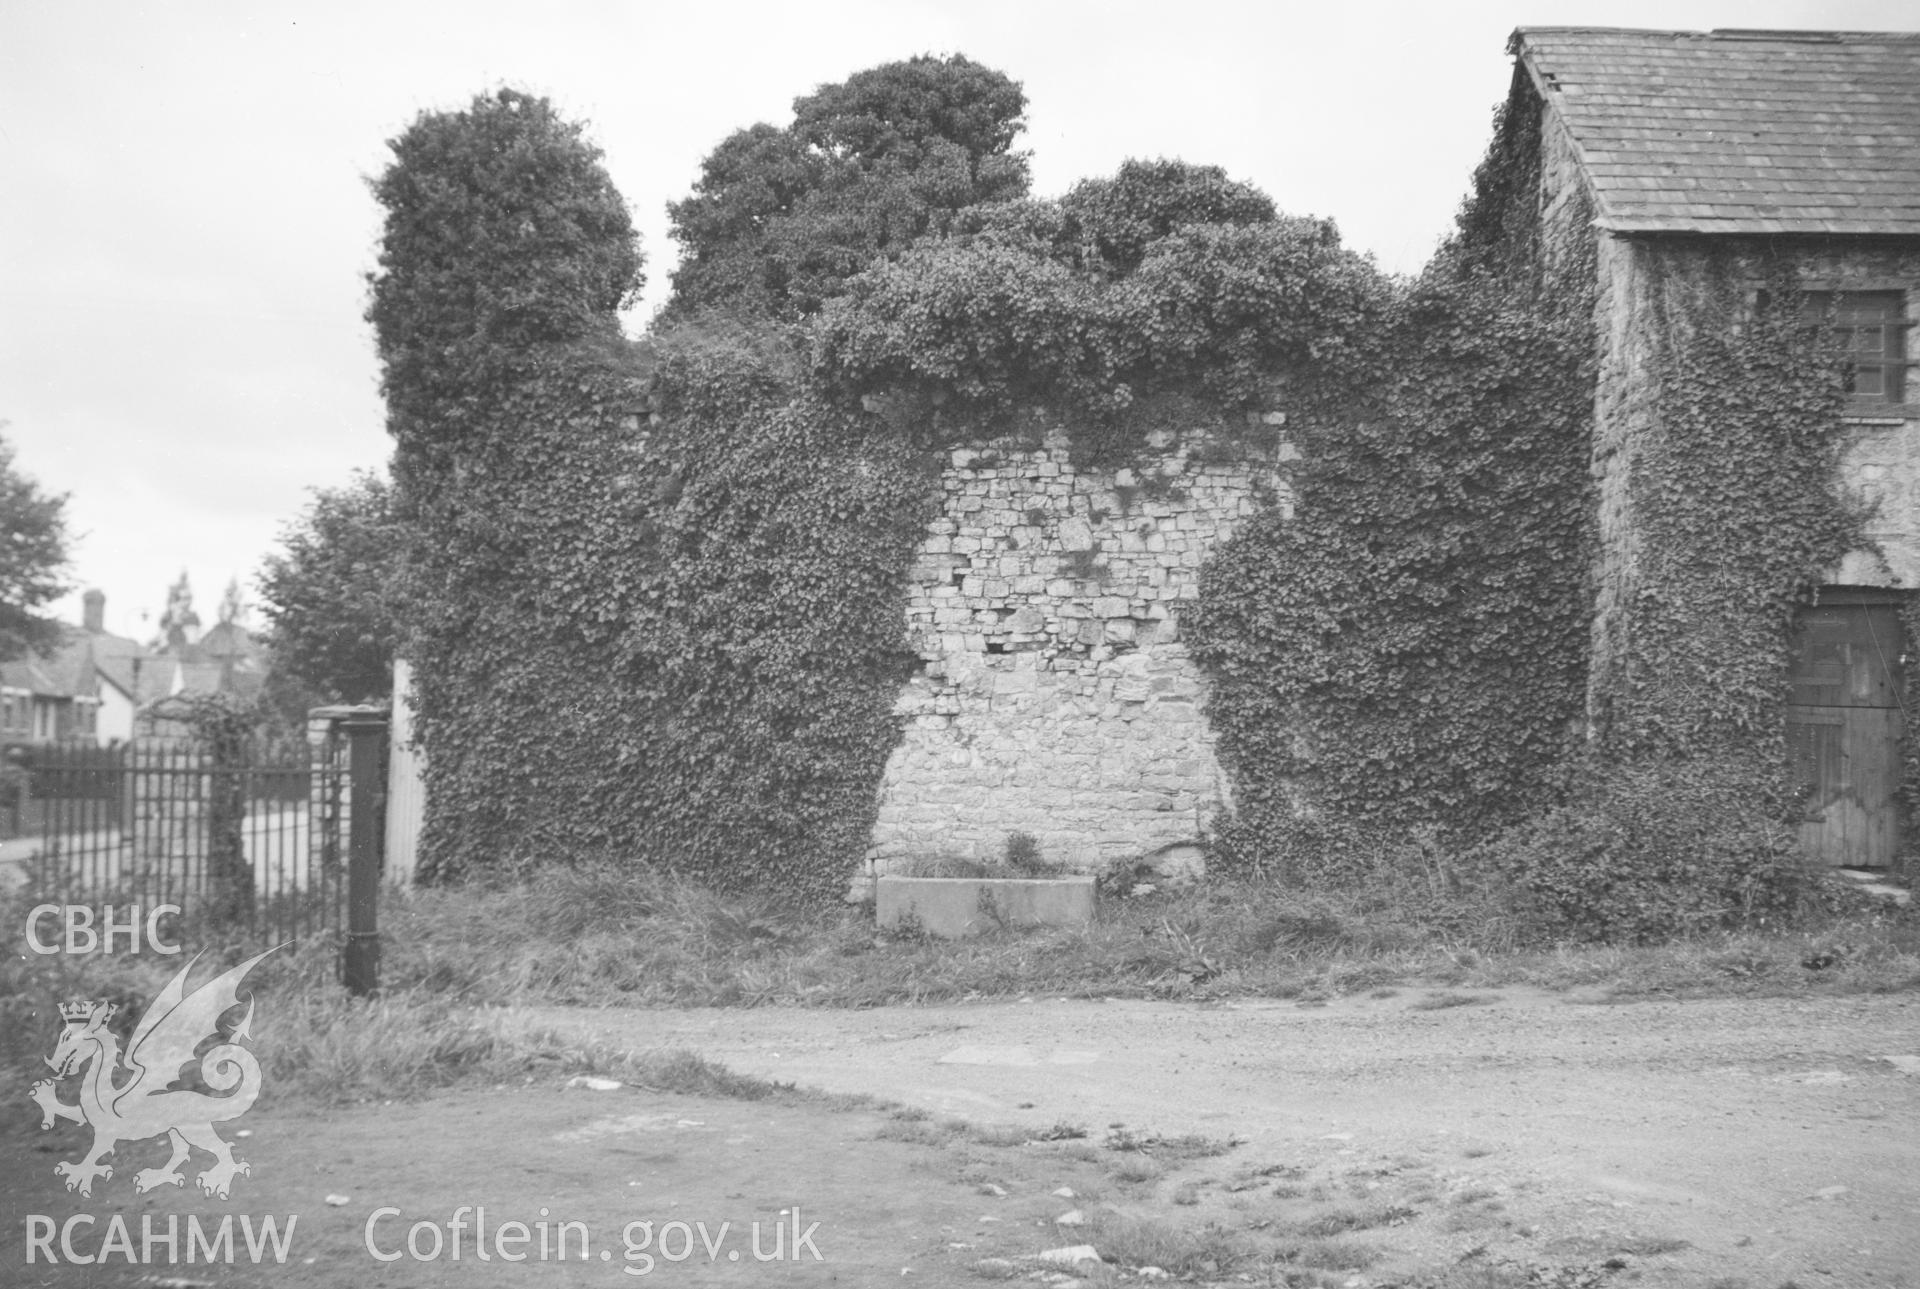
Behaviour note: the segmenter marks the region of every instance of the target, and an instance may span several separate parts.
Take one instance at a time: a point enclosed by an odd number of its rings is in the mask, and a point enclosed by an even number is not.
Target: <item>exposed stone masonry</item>
[[[1076,469],[1064,438],[1052,436],[1038,449],[1012,442],[954,450],[943,473],[944,506],[920,548],[909,597],[910,629],[924,666],[899,699],[909,728],[887,767],[872,850],[877,872],[907,857],[998,858],[1011,832],[1032,833],[1045,860],[1083,872],[1198,840],[1231,798],[1203,712],[1207,682],[1180,637],[1180,617],[1197,597],[1200,564],[1276,485],[1270,455],[1199,433],[1155,438],[1140,467],[1110,471]]]

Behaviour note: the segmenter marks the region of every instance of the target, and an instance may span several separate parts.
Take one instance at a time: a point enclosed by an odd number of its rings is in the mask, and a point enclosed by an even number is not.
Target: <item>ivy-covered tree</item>
[[[53,648],[61,636],[60,624],[39,611],[69,589],[63,577],[68,560],[68,535],[65,512],[66,496],[45,494],[33,480],[14,467],[14,447],[0,434],[0,661]]]
[[[1025,156],[1009,149],[1024,124],[1025,95],[1017,83],[1000,73],[956,54],[945,58],[922,56],[873,68],[794,100],[795,120],[783,129],[761,123],[730,135],[706,158],[691,196],[670,206],[671,234],[682,247],[669,313],[684,317],[707,309],[784,320],[809,316],[844,289],[846,281],[880,259],[891,258],[926,235],[947,231],[959,210],[1024,196],[1029,181]]]
[[[268,623],[274,670],[284,678],[298,681],[317,697],[332,701],[357,702],[388,696],[391,688],[391,666],[400,633],[396,600],[411,530],[394,516],[391,489],[380,477],[363,471],[346,487],[317,490],[305,514],[282,530],[280,551],[266,557],[257,584]]]
[[[390,145],[395,160],[371,185],[387,216],[367,316],[374,327],[389,410],[389,429],[397,441],[396,475],[403,492],[421,473],[447,469],[444,453],[473,430],[502,355],[542,344],[618,335],[617,311],[638,296],[644,263],[628,209],[579,124],[563,119],[547,100],[510,89],[476,97],[465,111],[424,113]]]
[[[640,288],[642,259],[628,210],[580,125],[562,118],[546,100],[503,89],[458,111],[425,113],[390,144],[394,160],[372,185],[387,214],[368,318],[374,324],[395,451],[389,514],[406,529],[406,644],[416,667],[417,733],[428,753],[424,871],[438,877],[501,858],[515,802],[497,790],[503,772],[538,792],[544,748],[514,740],[546,736],[520,717],[519,696],[538,686],[551,702],[555,683],[595,665],[578,653],[592,617],[577,544],[623,478],[607,440],[624,436],[637,395],[617,312]],[[376,613],[326,664],[343,689],[367,690],[383,630]]]

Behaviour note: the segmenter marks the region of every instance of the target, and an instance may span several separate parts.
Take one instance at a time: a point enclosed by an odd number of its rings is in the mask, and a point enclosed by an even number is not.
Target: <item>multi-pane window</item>
[[[1838,349],[1849,361],[1850,394],[1857,399],[1895,403],[1904,402],[1907,351],[1903,293],[1898,291],[1822,291],[1807,293],[1805,307],[1808,321],[1830,328]]]

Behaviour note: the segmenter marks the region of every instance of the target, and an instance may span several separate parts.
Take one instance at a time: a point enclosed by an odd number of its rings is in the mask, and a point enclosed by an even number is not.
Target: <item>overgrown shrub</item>
[[[1079,244],[1069,208],[1051,211],[1028,202],[1002,217],[985,214],[979,234],[927,244],[862,276],[823,313],[814,337],[813,374],[823,391],[842,402],[873,396],[907,399],[936,442],[980,437],[1020,406],[1046,406],[1079,430],[1095,429],[1155,393],[1200,394],[1216,407],[1238,410],[1264,402],[1275,379],[1313,380],[1322,366],[1344,374],[1350,352],[1369,343],[1383,323],[1395,289],[1370,261],[1343,246],[1329,222],[1268,214],[1261,223],[1177,224],[1117,264]],[[1139,231],[1174,218],[1174,211],[1151,209],[1127,226]],[[1234,212],[1238,221],[1260,213],[1251,207]]]
[[[1595,941],[1644,941],[1715,928],[1752,927],[1782,922],[1820,900],[1825,876],[1801,854],[1774,767],[1757,759],[1722,756],[1597,765],[1588,769],[1568,800],[1512,827],[1468,857],[1485,873],[1512,884],[1523,920],[1537,937]]]
[[[1011,869],[1023,875],[1040,875],[1049,873],[1049,866],[1043,858],[1037,840],[1032,834],[1022,831],[1017,831],[1007,835],[1004,850],[1004,863]]]

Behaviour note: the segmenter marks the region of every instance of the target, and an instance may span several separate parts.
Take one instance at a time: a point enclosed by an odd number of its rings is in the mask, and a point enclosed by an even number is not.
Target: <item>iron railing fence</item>
[[[21,749],[16,761],[28,773],[28,815],[38,824],[39,848],[29,871],[43,897],[67,903],[176,906],[181,915],[159,925],[169,943],[277,943],[345,933],[347,894],[346,847],[351,810],[345,738],[329,738],[315,744],[251,742],[222,752],[194,740],[146,739],[104,748],[79,744],[48,744]]]

